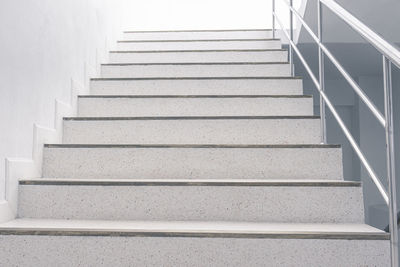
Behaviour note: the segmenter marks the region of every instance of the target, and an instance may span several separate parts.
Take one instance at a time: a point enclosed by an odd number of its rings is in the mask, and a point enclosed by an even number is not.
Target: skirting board
[[[40,177],[42,170],[43,148],[45,143],[61,143],[62,139],[62,135],[63,117],[75,116],[77,112],[77,99],[78,95],[85,95],[89,94],[89,82],[90,78],[95,77],[100,73],[100,65],[101,61],[107,61],[109,56],[109,51],[115,49],[116,45],[115,40],[121,39],[122,32],[110,38],[106,36],[103,44],[100,49],[96,49],[96,53],[94,63],[83,62],[83,78],[84,84],[79,83],[73,78],[71,79],[70,92],[70,103],[66,103],[57,99],[55,101],[55,105],[54,128],[47,128],[34,123],[33,134],[33,141],[32,158],[5,158],[5,177],[4,184],[0,184],[0,223],[14,219],[17,214],[18,192],[18,183],[20,179],[26,179]]]
[[[43,147],[45,143],[60,143],[62,139],[62,131],[63,117],[76,115],[77,107],[77,95],[85,93],[84,87],[74,80],[71,80],[70,99],[70,103],[66,103],[57,99],[55,101],[55,107],[54,128],[50,128],[35,124],[33,128],[33,141],[32,158],[5,158],[5,184],[0,186],[3,190],[2,195],[2,200],[0,200],[0,222],[2,222],[14,219],[17,213],[18,191],[18,182],[20,179],[27,178],[27,179],[41,176],[42,169]]]

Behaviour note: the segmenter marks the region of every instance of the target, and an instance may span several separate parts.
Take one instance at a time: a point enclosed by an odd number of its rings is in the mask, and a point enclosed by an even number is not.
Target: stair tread
[[[289,51],[286,49],[275,49],[272,48],[268,49],[228,49],[208,50],[201,49],[193,50],[114,50],[109,52],[112,53],[173,53],[180,52],[178,53],[202,52],[222,52],[220,53],[227,52],[261,52],[282,51]]]
[[[263,179],[97,179],[55,178],[35,178],[33,179],[24,179],[19,181],[20,184],[25,185],[112,185],[152,185],[157,186],[168,185],[185,186],[183,185],[191,186],[195,185],[196,186],[313,186],[320,187],[324,186],[343,187],[357,187],[361,186],[361,183],[356,181],[330,180],[289,180],[273,179],[269,180]]]
[[[0,224],[0,234],[18,234],[41,235],[45,234],[52,235],[72,235],[113,235],[138,235],[142,236],[146,235],[153,236],[159,234],[162,236],[184,236],[213,237],[234,237],[277,238],[294,238],[349,239],[388,239],[389,235],[386,232],[365,224],[341,224],[289,223],[227,222],[185,221],[122,221],[100,220],[69,220],[47,219],[38,219],[22,218]]]
[[[139,40],[120,40],[116,42],[119,43],[131,43],[152,42],[157,42],[155,43],[164,42],[230,42],[235,41],[233,42],[252,41],[280,41],[280,39],[274,38],[255,38],[247,39],[239,38],[241,39],[236,38],[234,39],[186,39],[168,40],[170,39],[162,40],[145,40],[147,39]]]
[[[128,30],[123,32],[124,33],[159,33],[178,32],[233,32],[238,31],[242,32],[249,31],[272,31],[272,29],[201,29],[197,30],[140,30],[136,31],[132,30],[133,31]]]
[[[79,98],[311,98],[314,96],[310,95],[78,95]]]
[[[127,77],[105,78],[91,78],[90,80],[94,81],[121,80],[251,80],[261,80],[265,79],[270,80],[292,80],[296,79],[297,80],[302,79],[301,77],[293,76],[245,76],[241,77],[237,76],[221,77],[189,77],[183,76],[185,77]]]
[[[180,62],[160,63],[110,63],[100,64],[103,66],[132,66],[151,65],[286,65],[290,63],[286,61],[270,62],[258,62],[254,61],[252,62]]]
[[[339,148],[342,146],[338,144],[272,144],[258,145],[236,144],[232,145],[222,144],[168,144],[44,144],[44,147],[49,148]]]
[[[320,116],[304,116],[292,115],[290,116],[146,116],[116,117],[64,117],[63,120],[74,120],[78,121],[95,120],[251,120],[282,119],[320,119]]]

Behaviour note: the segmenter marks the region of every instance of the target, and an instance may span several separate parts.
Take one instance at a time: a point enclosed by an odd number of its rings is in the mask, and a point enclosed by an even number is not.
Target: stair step
[[[63,143],[68,144],[158,144],[162,143],[179,144],[284,144],[307,144],[320,143],[321,139],[320,124],[320,117],[314,116],[209,116],[183,117],[80,117],[64,118],[63,129]]]
[[[110,51],[109,63],[164,63],[177,62],[181,63],[212,62],[212,61],[219,62],[286,62],[288,59],[288,54],[287,50],[279,49],[272,50],[274,49],[267,50],[260,49],[256,50],[195,50],[151,51]]]
[[[271,265],[296,266],[390,266],[390,246],[387,233],[363,224],[288,224],[228,222],[150,222],[108,221],[50,220],[19,219],[0,225],[0,256],[4,265],[32,266],[97,266],[101,265],[110,266],[211,266],[265,266],[266,261]]]
[[[298,77],[173,77],[160,77],[156,78],[101,78],[91,79],[91,94],[98,95],[110,94],[115,95],[300,95],[303,93],[302,80]]]
[[[237,30],[193,30],[171,31],[125,31],[123,35],[123,40],[180,40],[195,39],[197,40],[206,39],[255,39],[272,38],[272,31],[269,29],[260,29],[254,30],[241,29]]]
[[[266,39],[211,39],[193,40],[195,39],[187,40],[130,40],[118,41],[116,50],[125,51],[136,51],[159,50],[207,50],[248,49],[281,49],[281,41],[278,39]]]
[[[86,95],[78,97],[78,116],[83,117],[109,117],[152,116],[237,116],[241,115],[252,116],[309,116],[313,115],[313,101],[312,96],[293,95],[277,96],[240,95],[234,96],[218,95],[191,95],[187,96],[159,95],[150,96],[142,95]]]
[[[122,179],[198,179],[205,177],[212,179],[319,179],[339,180],[343,178],[341,147],[337,145],[205,145],[78,145],[53,145],[47,144],[44,149],[43,172],[43,177],[72,178]]]
[[[211,63],[131,63],[109,64],[101,64],[101,77],[104,78],[142,78],[161,77],[159,76],[168,77],[225,77],[229,76],[236,77],[244,77],[248,76],[252,77],[263,76],[285,77],[290,76],[290,65],[286,62],[216,62]]]
[[[203,220],[214,221],[292,222],[305,223],[363,223],[364,219],[362,191],[360,183],[339,181],[279,181],[251,180],[107,180],[42,179],[20,181],[19,198],[19,217],[38,218],[73,219],[128,220],[185,221]]]

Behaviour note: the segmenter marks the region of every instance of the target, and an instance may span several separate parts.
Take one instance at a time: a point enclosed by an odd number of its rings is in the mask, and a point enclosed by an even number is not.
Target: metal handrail
[[[316,78],[308,64],[292,40],[289,40],[290,44],[293,45],[293,48],[302,63],[309,74],[312,80],[317,88],[325,103],[327,105],[341,127],[353,148],[359,157],[364,166],[367,170],[371,177],[373,181],[376,185],[384,200],[388,204],[389,202],[389,198],[387,193],[385,189],[374,170],[370,165],[367,159],[361,150],[359,146],[341,118],[336,109],[327,96],[324,91],[323,91],[318,79]],[[283,25],[277,16],[276,19],[278,23],[282,28]],[[285,30],[284,32],[287,38],[289,37]],[[324,116],[321,115],[322,120]]]
[[[400,68],[400,51],[393,46],[380,36],[364,24],[349,12],[342,7],[334,1],[330,0],[320,0],[324,5],[332,11],[345,22],[362,36],[371,44],[382,54],[392,62]]]
[[[348,82],[352,86],[354,90],[363,101],[369,108],[372,113],[378,120],[383,127],[385,127],[385,118],[379,110],[375,105],[363,91],[360,87],[347,72],[344,68],[338,61],[330,52],[314,33],[301,16],[286,0],[281,0],[286,3],[290,9],[296,16],[303,26],[314,40],[320,47],[325,54],[333,63]]]
[[[275,20],[278,22],[285,36],[289,41],[289,59],[291,66],[291,72],[293,76],[293,51],[295,52],[309,74],[320,95],[320,106],[321,124],[322,142],[326,144],[326,129],[325,104],[329,108],[357,155],[384,199],[389,208],[389,221],[391,252],[391,265],[397,267],[399,262],[398,255],[398,240],[396,196],[395,165],[394,154],[392,86],[391,67],[393,63],[400,68],[400,51],[386,41],[338,4],[332,0],[317,0],[318,6],[318,36],[314,33],[301,16],[293,7],[293,0],[282,0],[289,8],[290,19],[289,34],[285,29],[282,23],[275,12],[275,0],[272,0],[272,17],[273,37],[275,37]],[[384,117],[374,104],[322,42],[322,14],[323,8],[322,4],[328,8],[336,15],[344,21],[382,54],[383,62],[385,116]],[[387,174],[389,193],[387,193],[380,180],[364,155],[359,146],[341,118],[329,98],[325,93],[325,73],[324,62],[325,56],[330,60],[348,82],[356,93],[362,100],[385,129],[386,143],[386,152]],[[317,79],[310,67],[297,47],[293,40],[293,13],[318,45],[319,80]]]

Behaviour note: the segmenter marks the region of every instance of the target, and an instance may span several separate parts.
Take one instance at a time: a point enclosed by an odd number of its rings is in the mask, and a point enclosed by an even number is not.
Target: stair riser
[[[259,30],[255,31],[208,31],[178,32],[126,32],[122,35],[124,40],[210,40],[214,39],[218,40],[225,39],[257,39],[272,38],[272,31],[264,30]]]
[[[206,238],[176,237],[169,238],[153,237],[96,236],[92,237],[72,236],[0,236],[0,257],[4,266],[101,266],[240,266],[265,266],[266,262],[272,266],[390,266],[390,243],[386,240],[336,240],[272,239]]]
[[[117,147],[105,148],[100,147],[88,148],[44,148],[43,177],[69,178],[120,179],[235,179],[323,179],[337,180],[342,178],[342,161],[340,148],[189,148],[176,148],[172,147],[162,148]]]
[[[127,78],[156,77],[247,77],[259,77],[268,76],[281,77],[290,76],[290,68],[289,64],[249,64],[227,65],[220,65],[101,65],[101,77],[106,78]]]
[[[19,193],[19,217],[34,218],[75,219],[122,220],[189,221],[228,221],[275,222],[308,223],[364,223],[363,203],[361,187],[273,186],[111,186],[51,185],[21,185]]]
[[[111,117],[156,116],[309,116],[313,115],[313,98],[215,98],[100,98],[78,98],[78,115],[81,117]]]
[[[299,95],[303,94],[302,79],[188,79],[152,80],[91,80],[91,93],[97,95],[107,94],[108,95]]]
[[[219,50],[242,49],[281,49],[281,44],[280,40],[263,40],[259,41],[209,41],[187,42],[122,42],[118,42],[116,50],[123,51],[141,51],[158,50],[162,51],[179,50]]]
[[[189,62],[261,62],[285,62],[288,60],[287,51],[254,51],[250,52],[176,52],[146,53],[116,53],[114,52],[110,53],[110,58],[109,63],[152,63]]]
[[[173,119],[171,120],[66,120],[64,122],[63,143],[70,144],[182,144],[315,144],[320,143],[321,139],[320,130],[320,119],[265,119],[261,120],[255,119],[245,120],[247,119],[211,120],[185,120]]]

